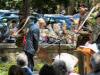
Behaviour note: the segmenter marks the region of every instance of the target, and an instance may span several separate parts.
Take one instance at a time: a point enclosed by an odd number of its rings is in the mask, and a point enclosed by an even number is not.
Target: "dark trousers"
[[[34,64],[33,55],[27,52],[24,53],[27,55],[28,61],[28,67],[33,71]]]

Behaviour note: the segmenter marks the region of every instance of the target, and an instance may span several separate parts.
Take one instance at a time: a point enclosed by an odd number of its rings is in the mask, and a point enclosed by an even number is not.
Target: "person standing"
[[[84,72],[88,72],[91,71],[91,67],[89,66],[87,68],[87,63],[89,65],[90,63],[90,59],[91,55],[95,53],[95,50],[97,52],[99,51],[95,48],[93,47],[97,47],[96,46],[95,42],[94,44],[92,44],[94,40],[95,41],[97,36],[98,36],[100,28],[99,30],[99,25],[98,28],[96,24],[90,25],[89,19],[90,20],[92,19],[90,17],[92,17],[92,14],[95,12],[93,12],[88,19],[83,26],[83,27],[80,28],[80,30],[79,29],[78,27],[78,31],[80,35],[79,35],[78,38],[77,43],[77,47],[79,47],[81,45],[85,46],[84,45],[87,47],[82,47],[84,48],[80,51],[84,50],[82,53],[84,54],[86,52],[87,55],[83,56],[83,55],[79,55],[79,60],[80,58],[79,64],[79,68],[81,68],[80,70],[80,74],[87,74]],[[88,12],[87,13],[85,9],[87,8],[83,8],[83,4],[80,9],[81,13],[80,11],[80,18],[79,27],[81,27],[80,26],[83,22],[86,17]],[[84,34],[82,33],[80,34],[80,32],[81,31],[86,31],[87,33],[88,34]],[[98,3],[95,8],[97,10]],[[83,12],[84,14],[85,15],[81,15]],[[89,51],[90,54],[87,53]],[[92,27],[90,30],[91,25]],[[96,16],[96,15],[97,14],[93,15]],[[90,49],[89,47],[90,45]],[[85,63],[84,61],[85,59]],[[97,19],[96,20],[97,22]],[[82,64],[84,65],[81,65]],[[82,72],[81,70],[82,69]]]
[[[79,35],[77,39],[77,47],[81,45],[84,45],[89,39],[88,31],[89,33],[88,29],[88,25],[87,21],[79,31],[78,31]],[[83,3],[81,4],[80,5],[79,9],[80,13],[80,17],[78,25],[76,31],[79,29],[80,25],[82,24],[88,13],[88,7],[84,4]],[[84,32],[87,32],[87,34],[84,34]],[[81,40],[85,39],[84,40],[84,41]]]
[[[33,56],[34,58],[36,51],[37,53],[38,47],[39,38],[40,34],[39,25],[33,22],[31,18],[29,21],[29,24],[27,28],[28,32],[27,30],[26,35],[24,41],[24,51],[28,58],[28,66],[33,72],[34,63]]]

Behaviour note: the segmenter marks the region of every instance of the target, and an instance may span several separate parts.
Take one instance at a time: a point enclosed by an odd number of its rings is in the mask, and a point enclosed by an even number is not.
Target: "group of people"
[[[56,42],[59,40],[61,40],[60,43],[64,44],[73,44],[74,42],[74,38],[72,37],[74,37],[73,33],[71,34],[70,35],[71,31],[67,30],[67,25],[66,24],[64,25],[65,24],[62,25],[59,23],[47,24],[45,20],[41,18],[42,19],[39,19],[38,23],[40,26],[40,45],[42,43],[55,44],[60,42]],[[68,32],[67,33],[67,31],[68,31]]]
[[[60,60],[56,60],[55,63],[54,61],[52,65],[47,65],[47,64],[43,66],[40,70],[39,75],[52,75],[50,74],[55,75],[81,75],[74,72],[71,71],[71,73],[66,66],[66,63],[64,61]],[[96,53],[92,56],[90,61],[92,69],[94,69],[89,73],[84,75],[99,75],[100,73],[100,52],[99,52],[97,53]],[[71,65],[70,64],[70,66],[71,66]]]
[[[3,18],[1,22],[0,20],[0,43],[4,42],[8,43],[12,43],[16,42],[16,39],[11,35],[18,30],[18,21],[15,19],[13,19],[9,20],[5,18],[4,19]]]
[[[38,73],[40,74],[38,75],[74,75],[72,74],[79,75],[76,73],[74,73],[74,68],[76,65],[78,61],[78,59],[74,56],[67,53],[61,53],[60,57],[61,57],[59,60],[59,55],[58,55],[53,58],[53,60],[52,64],[48,64],[48,63],[43,65]],[[8,74],[9,75],[34,75],[34,72],[32,70],[32,66],[31,69],[28,65],[28,61],[29,62],[27,57],[25,53],[23,52],[19,54],[18,54],[16,58],[16,64],[11,66],[9,69]],[[67,59],[67,62],[65,59],[67,56],[70,60],[71,59],[72,62],[69,61],[69,63]]]
[[[32,22],[31,18],[28,24],[26,32],[25,36],[26,35],[24,39],[24,50],[23,48],[24,54],[25,56],[20,57],[20,55],[17,59],[17,65],[12,66],[9,70],[9,75],[14,75],[15,71],[12,71],[15,69],[17,73],[16,74],[20,72],[21,71],[28,75],[32,75],[34,73],[32,73],[34,69],[33,70],[34,66],[34,62],[33,58],[35,55],[38,49],[39,43],[47,42],[46,43],[49,41],[49,42],[53,42],[55,41],[56,43],[55,39],[65,39],[64,42],[69,42],[69,43],[73,42],[73,36],[72,38],[69,34],[68,36],[67,30],[65,25],[62,25],[62,28],[58,23],[54,23],[53,25],[50,24],[46,25],[46,23],[44,19],[39,19],[37,23]],[[90,27],[93,27],[92,30],[87,28],[90,25],[85,24],[84,26],[80,28],[81,23],[86,15],[86,11],[88,10],[86,6],[81,4],[80,9],[81,14],[80,12],[81,17],[80,15],[79,25],[77,27],[76,25],[77,29],[78,30],[74,30],[74,32],[81,35],[80,29],[81,30],[86,31],[89,33],[85,35],[87,36],[77,39],[77,47],[79,47],[81,45],[87,45],[85,46],[90,45],[91,47],[93,43],[96,43],[98,50],[100,50],[100,39],[99,41],[100,37],[100,11],[99,13],[96,17],[95,19],[96,21],[96,25]],[[72,66],[71,65],[67,65],[66,67],[66,62],[63,60],[66,60],[67,57],[66,57],[62,59],[56,59],[58,60],[53,61],[52,65],[47,65],[47,64],[42,67],[39,73],[39,75],[78,75],[73,72],[69,71],[68,66]],[[89,75],[99,75],[100,70],[99,66],[100,64],[100,60],[99,55],[100,57],[100,52],[98,51],[94,52],[92,48],[91,51],[93,51],[93,53],[90,59],[91,59],[91,62],[93,70]],[[78,63],[78,60],[79,59],[75,58],[77,61]],[[66,40],[70,38],[72,40]],[[63,38],[63,36],[64,36],[67,38]],[[19,71],[17,70],[22,69]],[[23,74],[22,74],[20,75],[25,75]],[[64,35],[62,35],[63,33]],[[58,57],[60,58],[60,56]],[[90,53],[91,55],[91,52]]]
[[[99,75],[97,74],[99,71],[96,73],[94,71],[93,63],[90,62],[93,62],[98,63],[99,66],[100,64],[100,63],[95,61],[97,58],[93,56],[95,55],[99,55],[97,57],[99,56],[100,47],[99,43],[100,45],[100,11],[98,10],[100,6],[98,3],[96,6],[91,9],[93,10],[95,7],[96,11],[97,12],[92,12],[92,14],[90,13],[91,11],[89,12],[88,13],[88,9],[85,5],[81,5],[80,10],[80,18],[77,30],[75,30],[76,33],[80,33],[79,34],[77,41],[77,50],[80,49],[79,51],[83,54],[83,56],[79,55],[79,56],[81,59],[79,60],[81,65],[82,63],[83,65],[84,70],[83,72],[87,72],[83,74],[86,74],[92,71],[95,73],[92,75]],[[85,22],[83,26],[82,25],[84,21],[84,19],[85,21],[87,17],[89,19]],[[96,59],[93,59],[93,61],[92,60],[91,61],[92,57]],[[92,67],[90,66],[92,63]],[[97,66],[97,65],[96,63],[95,66]],[[98,61],[100,61],[99,59]],[[82,72],[80,73],[82,74]]]

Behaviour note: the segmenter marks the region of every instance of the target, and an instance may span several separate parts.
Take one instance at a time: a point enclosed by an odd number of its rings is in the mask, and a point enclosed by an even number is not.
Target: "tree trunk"
[[[29,10],[30,12],[29,8],[30,10],[30,0],[23,0],[23,13],[22,15],[25,19],[29,14]]]
[[[20,11],[20,20],[18,29],[21,29],[23,26],[27,18],[30,14],[29,12],[30,8],[30,3],[29,5],[30,1],[31,0],[23,0],[23,6],[21,10]],[[22,43],[23,37],[25,34],[24,30],[23,29],[19,32],[20,36],[16,39],[16,45],[20,47],[22,46]]]
[[[30,0],[23,0],[23,6],[21,10],[20,11],[20,20],[19,29],[22,27],[28,15],[29,16],[30,15],[29,11],[30,13]]]

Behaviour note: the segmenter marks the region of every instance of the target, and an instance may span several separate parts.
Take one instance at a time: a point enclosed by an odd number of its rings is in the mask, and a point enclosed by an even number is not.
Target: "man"
[[[84,4],[80,4],[79,11],[80,15],[79,26],[82,24],[88,13],[88,7]],[[88,25],[87,24],[86,22],[82,28],[83,30],[87,30],[84,28]]]
[[[4,20],[3,18],[1,23],[0,21],[0,43],[4,41],[6,41],[6,40],[9,36],[9,28],[7,24],[7,19],[4,18]]]
[[[26,56],[27,54],[28,60],[28,67],[31,68],[31,69],[33,72],[34,62],[33,58],[35,54],[38,49],[39,35],[40,35],[39,26],[35,23],[31,21],[33,20],[30,19],[31,22],[30,22],[27,33],[26,34],[26,39],[24,41],[24,49]]]
[[[92,42],[91,38],[94,38],[94,35],[96,35],[100,32],[98,32],[100,29],[97,29],[99,28],[95,25],[91,26],[93,25],[90,25],[87,23],[86,22],[80,30],[77,31],[80,33],[81,29],[82,31],[87,31],[87,34],[82,34],[84,33],[79,34],[78,39],[77,42],[77,47],[81,45],[85,45],[86,47],[85,49],[84,46],[82,50],[81,48],[81,51],[83,54],[80,54],[79,57],[80,61],[79,59],[79,67],[80,69],[79,70],[80,74],[84,74],[85,73],[84,68],[87,68],[87,72],[88,72],[92,69],[88,69],[91,67],[89,65],[88,67],[90,59],[91,56],[89,55],[91,55],[95,52],[98,52],[98,48],[97,50],[96,45],[95,43],[93,44],[91,44]],[[88,10],[85,10],[86,8],[81,7],[80,12],[80,21],[79,26],[80,26],[86,17],[87,16],[86,11]],[[97,4],[95,9],[97,9],[98,8],[98,4]],[[90,30],[89,27],[91,27],[92,26],[92,29],[94,30]],[[88,55],[83,56],[84,52],[86,54]],[[91,37],[91,33],[92,31],[92,35]],[[88,43],[89,44],[86,43],[87,41]],[[82,51],[83,49],[83,53]],[[85,63],[84,61],[85,59]],[[86,65],[87,63],[88,65]],[[82,64],[84,65],[81,65]]]
[[[82,28],[80,28],[80,31],[79,28],[80,26],[83,22],[85,20],[86,17],[87,16],[88,12],[87,12],[88,8],[83,4],[80,5],[80,21],[79,22],[78,28],[77,28],[78,30],[75,31],[81,34],[80,35],[79,38],[78,38],[79,40],[78,40],[77,44],[79,46],[79,45],[84,45],[88,40],[90,43],[92,43],[92,39],[94,41],[96,40],[96,38],[98,36],[99,33],[98,33],[100,29],[99,28],[98,25],[95,24],[98,22],[98,23],[100,23],[99,21],[100,21],[100,19],[96,18],[96,23],[91,23],[91,21],[94,22],[94,20],[92,20],[95,16],[97,16],[97,13],[99,13],[99,10],[98,9],[99,9],[100,5],[99,3],[95,6],[95,9],[96,11],[92,13],[88,19],[85,23]],[[81,33],[81,31],[86,31],[87,32],[87,35],[85,36],[84,33]],[[93,38],[91,38],[91,32],[94,33],[92,34],[93,35]],[[92,32],[90,28],[91,28],[92,25]],[[84,41],[83,42],[79,42],[82,41],[84,39]],[[82,37],[80,37],[81,35]],[[80,38],[82,38],[81,40]],[[94,17],[93,16],[94,16]],[[90,18],[91,17],[91,18]],[[90,23],[91,23],[91,24]],[[97,36],[96,36],[97,35]],[[95,40],[94,39],[95,39]]]
[[[40,18],[37,23],[39,25],[40,31],[40,36],[39,41],[40,45],[42,43],[47,43],[47,36],[48,30],[46,28],[46,23],[44,19],[42,18]]]
[[[17,57],[16,59],[17,63],[18,66],[21,67],[21,68],[25,74],[26,75],[33,75],[33,73],[29,67],[28,66],[28,60],[26,55],[24,54],[26,53],[20,53]]]
[[[78,32],[77,39],[77,47],[82,46],[80,45],[85,45],[85,43],[89,40],[88,29],[87,28],[88,24],[87,21],[79,31],[80,24],[81,25],[88,14],[88,8],[85,4],[81,3],[83,4],[80,4],[79,10],[80,20],[79,18],[79,23],[75,31],[77,34]],[[85,75],[84,62],[84,58],[83,54],[80,53],[78,56],[79,61],[78,68],[79,66],[79,71],[80,75]]]
[[[77,42],[77,48],[79,45],[83,45],[89,40],[89,36],[88,38],[87,34],[82,33],[83,31],[88,32],[87,25],[89,24],[86,22],[82,28],[78,31],[79,34]],[[80,18],[79,23],[77,27],[77,29],[78,29],[83,22],[86,17],[88,13],[88,11],[87,13],[88,7],[84,4],[80,4],[80,9],[79,7],[80,14]],[[84,41],[81,40],[85,39],[84,40]],[[76,31],[77,31],[78,30],[76,30]]]

